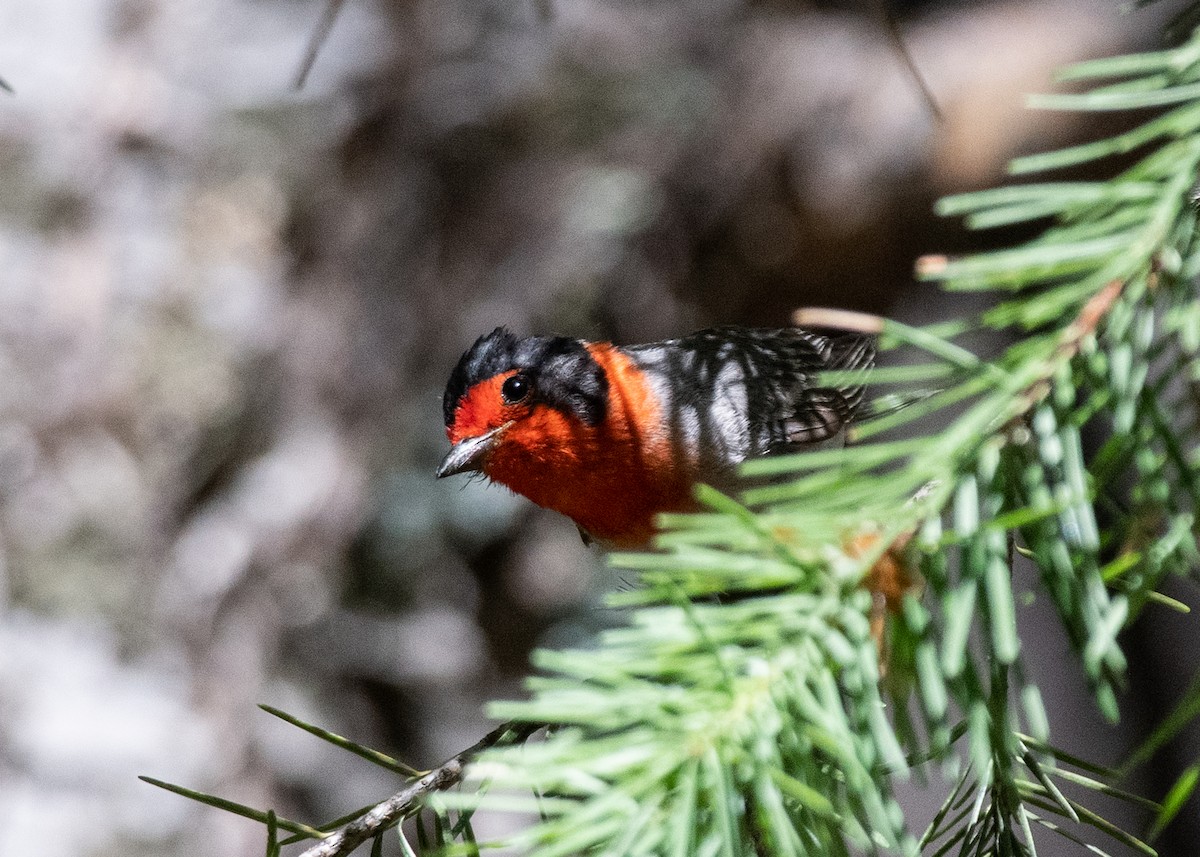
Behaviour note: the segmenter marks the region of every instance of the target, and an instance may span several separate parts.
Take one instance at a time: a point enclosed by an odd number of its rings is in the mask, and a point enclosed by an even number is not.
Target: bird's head
[[[450,376],[443,399],[444,422],[452,447],[437,469],[438,478],[464,472],[481,472],[496,479],[495,460],[522,455],[543,460],[550,458],[563,446],[561,432],[574,428],[582,430],[602,424],[607,410],[608,384],[605,374],[582,341],[561,337],[517,337],[502,327],[481,338],[462,356]]]

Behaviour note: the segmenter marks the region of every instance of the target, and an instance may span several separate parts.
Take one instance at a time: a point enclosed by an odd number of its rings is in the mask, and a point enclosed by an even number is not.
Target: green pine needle
[[[1170,713],[1144,742],[1130,754],[1129,758],[1120,766],[1119,771],[1123,778],[1153,757],[1160,749],[1173,739],[1185,728],[1200,718],[1200,672],[1193,679],[1183,696]]]
[[[138,777],[142,781],[200,803],[256,821],[271,828],[286,830],[308,839],[319,839],[325,836],[325,832],[304,824],[276,816],[272,810],[261,811],[233,801],[142,775]]]
[[[1158,813],[1147,837],[1151,841],[1157,839],[1164,830],[1179,813],[1192,796],[1200,782],[1200,763],[1195,763],[1184,770],[1163,799],[1161,808]]]
[[[422,777],[425,772],[419,771],[404,764],[383,753],[360,745],[348,739],[311,724],[305,722],[296,717],[267,704],[259,704],[260,709],[321,739],[341,749],[346,750],[379,766],[408,778]]]

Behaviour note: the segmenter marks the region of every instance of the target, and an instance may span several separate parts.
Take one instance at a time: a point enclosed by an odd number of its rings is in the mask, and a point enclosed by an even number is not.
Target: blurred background
[[[963,250],[1014,236],[972,236],[930,214],[938,195],[996,184],[1009,157],[1112,130],[1112,126],[1023,110],[1023,93],[1049,88],[1053,68],[1072,60],[1153,47],[1171,3],[1124,16],[1110,0],[934,2],[731,0],[346,0],[303,88],[293,84],[326,0],[8,0],[0,6],[0,74],[15,92],[0,95],[0,856],[260,855],[264,829],[139,783],[140,772],[315,822],[395,792],[397,780],[258,711],[263,701],[427,768],[472,743],[489,728],[481,708],[488,699],[520,693],[531,646],[577,643],[605,621],[596,599],[618,581],[566,522],[494,488],[431,477],[445,444],[439,409],[442,385],[461,351],[494,325],[630,342],[669,337],[712,323],[783,325],[797,305],[842,305],[924,322],[971,308],[912,282],[912,260],[922,252]],[[1026,653],[1047,683],[1055,736],[1066,748],[1115,763],[1180,694],[1199,655],[1194,621],[1158,610],[1130,638],[1137,682],[1119,730],[1100,723],[1064,642],[1037,607],[1028,608]],[[1158,797],[1200,747],[1196,736],[1171,746],[1138,786]],[[887,7],[942,113],[936,119],[888,30]],[[1200,831],[1191,816],[1161,846],[1165,855],[1197,853]]]

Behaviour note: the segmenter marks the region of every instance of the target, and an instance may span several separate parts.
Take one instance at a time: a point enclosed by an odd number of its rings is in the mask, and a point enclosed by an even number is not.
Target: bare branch
[[[935,121],[944,123],[944,116],[926,79],[918,67],[904,40],[900,24],[886,0],[876,0],[875,5],[887,29],[889,38],[908,73],[914,82],[924,103]]]
[[[540,728],[540,724],[518,723],[508,722],[490,732],[474,745],[456,755],[397,793],[378,804],[366,813],[328,836],[302,853],[299,857],[343,857],[374,836],[394,826],[418,809],[421,800],[430,793],[447,789],[457,784],[462,778],[466,766],[474,756],[490,747],[521,743]]]
[[[792,318],[793,324],[803,327],[818,327],[869,334],[880,334],[884,327],[884,319],[876,315],[846,310],[826,308],[802,308],[795,311]]]
[[[338,14],[344,4],[345,0],[328,0],[320,21],[310,40],[294,81],[294,87],[297,91],[303,88],[319,52],[329,35]]]

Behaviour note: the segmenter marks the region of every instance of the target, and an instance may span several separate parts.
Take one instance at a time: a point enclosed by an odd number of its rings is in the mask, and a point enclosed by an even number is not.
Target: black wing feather
[[[824,334],[799,328],[755,329],[724,327],[700,331],[678,341],[679,346],[695,353],[699,371],[714,379],[731,360],[739,366],[746,388],[746,412],[753,454],[780,451],[796,445],[815,443],[834,437],[851,421],[863,398],[863,383],[817,386],[817,375],[825,370],[861,373],[864,381],[867,371],[873,366],[876,352],[875,337],[856,334]]]

